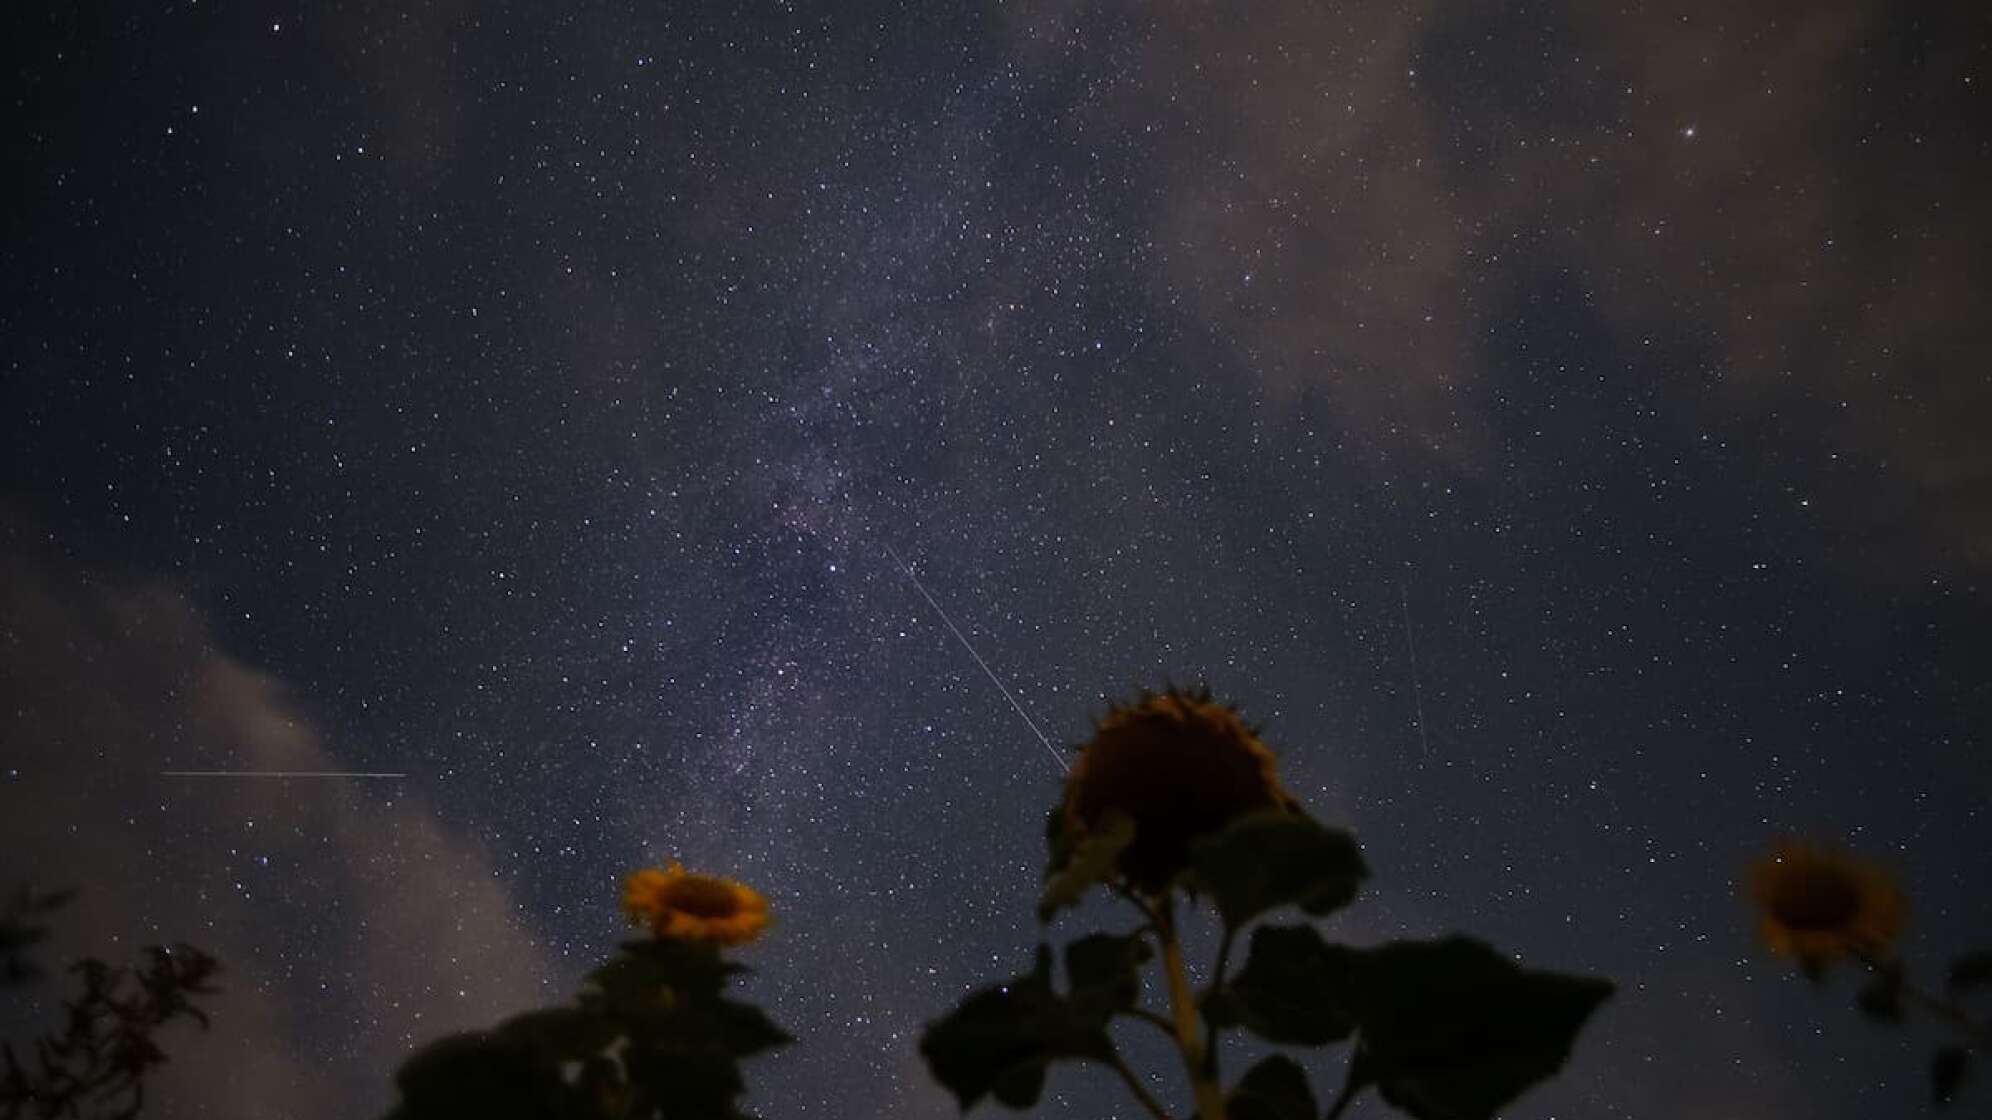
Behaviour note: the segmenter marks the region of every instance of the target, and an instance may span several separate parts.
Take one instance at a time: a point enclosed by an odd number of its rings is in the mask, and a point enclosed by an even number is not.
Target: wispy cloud
[[[170,583],[84,577],[63,572],[34,546],[26,523],[0,510],[0,681],[6,682],[0,734],[7,747],[0,845],[44,886],[76,886],[83,892],[53,942],[55,952],[129,959],[143,943],[186,941],[216,954],[225,966],[210,1033],[179,1033],[166,1044],[173,1059],[154,1097],[162,1115],[344,1117],[380,1110],[388,1098],[391,1070],[413,1045],[454,1029],[483,1025],[552,996],[550,955],[535,943],[497,865],[424,801],[414,782],[178,781],[159,776],[163,769],[337,770],[344,766],[331,737],[307,718],[281,681],[221,651],[201,611]]]
[[[1080,67],[1099,76],[1068,120],[1093,143],[1141,155],[1154,285],[1161,298],[1210,324],[1276,412],[1309,395],[1356,459],[1424,459],[1468,475],[1497,467],[1499,406],[1487,367],[1487,342],[1546,275],[1569,275],[1628,358],[1600,375],[1603,390],[1640,394],[1690,424],[1761,423],[1792,436],[1782,458],[1814,456],[1857,490],[1822,510],[1886,563],[1935,553],[1973,566],[1992,561],[1992,444],[1976,435],[1992,404],[1992,324],[1981,313],[1992,215],[1971,193],[1992,169],[1971,72],[1971,17],[1911,16],[1879,0],[1768,5],[1714,14],[1687,4],[1612,10],[1575,4],[1463,10],[1428,4],[1370,8],[1293,4],[1256,8],[1248,20],[1210,5],[1024,5],[1014,17],[1016,56],[1035,68]]]

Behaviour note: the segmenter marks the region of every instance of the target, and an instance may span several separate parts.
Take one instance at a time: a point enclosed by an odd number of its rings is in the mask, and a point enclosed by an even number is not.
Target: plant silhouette
[[[622,905],[632,920],[650,927],[651,938],[624,943],[609,961],[589,975],[576,1003],[524,1013],[489,1030],[454,1035],[431,1044],[407,1059],[395,1077],[401,1098],[388,1120],[728,1120],[742,1120],[737,1101],[745,1090],[739,1060],[791,1041],[758,1007],[726,997],[724,987],[747,968],[724,958],[723,949],[758,937],[767,924],[767,905],[756,892],[736,882],[686,871],[675,863],[667,869],[643,869],[628,877]]]
[[[1915,1014],[1935,1022],[1953,1040],[1934,1049],[1929,1060],[1930,1100],[1939,1108],[1955,1101],[1976,1063],[1992,1057],[1992,1019],[1966,1005],[1967,998],[1992,990],[1992,948],[1965,952],[1950,961],[1945,988],[1936,992],[1912,980],[1894,945],[1907,917],[1908,898],[1892,875],[1880,865],[1831,846],[1787,839],[1751,865],[1746,879],[1761,935],[1772,954],[1791,958],[1800,972],[1815,983],[1826,983],[1835,965],[1849,960],[1868,974],[1858,993],[1856,1006],[1870,1021],[1900,1028]]]
[[[63,1027],[34,1038],[23,1057],[10,1042],[0,1046],[0,1119],[13,1120],[65,1118],[97,1120],[127,1120],[143,1110],[147,1077],[168,1059],[155,1038],[162,1028],[179,1019],[192,1019],[205,1029],[209,1019],[194,1000],[216,990],[209,984],[219,967],[214,958],[187,945],[147,947],[142,964],[117,967],[95,958],[83,958],[68,969],[82,989],[64,1004]],[[47,918],[74,898],[74,891],[39,892],[23,886],[0,915],[0,982],[14,990],[43,980],[44,972],[27,954],[48,939]]]
[[[1482,942],[1463,935],[1358,948],[1328,942],[1312,922],[1260,924],[1275,913],[1297,910],[1306,919],[1324,919],[1352,903],[1370,873],[1351,834],[1315,822],[1279,784],[1273,758],[1255,730],[1205,691],[1170,689],[1113,708],[1095,727],[1048,818],[1049,862],[1038,917],[1046,925],[1099,886],[1122,898],[1141,923],[1129,933],[1088,933],[1064,947],[1065,990],[1056,987],[1054,952],[1041,942],[1030,972],[974,993],[926,1030],[920,1048],[931,1070],[967,1111],[987,1097],[1016,1110],[1037,1104],[1049,1065],[1066,1061],[1095,1062],[1112,1070],[1148,1114],[1166,1120],[1170,1112],[1124,1059],[1108,1029],[1117,1018],[1142,1022],[1166,1032],[1176,1052],[1199,1120],[1309,1120],[1324,1115],[1303,1064],[1283,1052],[1258,1061],[1227,1090],[1221,1081],[1220,1054],[1226,1032],[1242,1030],[1268,1043],[1310,1051],[1350,1043],[1342,1086],[1324,1112],[1332,1120],[1367,1088],[1418,1120],[1486,1119],[1561,1067],[1583,1025],[1614,988],[1606,981],[1523,968]],[[1210,907],[1221,925],[1221,940],[1201,988],[1192,985],[1180,933],[1185,907]],[[1141,1006],[1143,971],[1159,963],[1167,1012]],[[1249,933],[1247,959],[1233,972],[1232,952]]]

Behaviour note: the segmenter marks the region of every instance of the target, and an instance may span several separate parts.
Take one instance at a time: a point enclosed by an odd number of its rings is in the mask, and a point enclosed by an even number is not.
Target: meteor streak
[[[197,778],[246,778],[267,779],[300,778],[395,779],[407,778],[407,774],[403,772],[373,772],[306,770],[168,770],[159,772],[166,777]]]
[[[974,661],[997,688],[1022,720],[1037,738],[1061,771],[1069,772],[1069,765],[1006,686],[979,654],[962,631],[921,582],[912,569],[889,544],[884,544],[885,550]]]
[[[1429,743],[1427,737],[1422,699],[1422,694],[1408,603],[1408,590],[1404,581],[1400,580],[1400,599],[1403,623],[1413,684],[1416,723],[1421,747],[1421,760],[1429,762],[1430,758]]]

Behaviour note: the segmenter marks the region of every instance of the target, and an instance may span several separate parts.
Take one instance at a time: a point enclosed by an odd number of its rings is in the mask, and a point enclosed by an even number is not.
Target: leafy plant
[[[1760,933],[1772,953],[1793,958],[1800,972],[1815,982],[1825,982],[1834,964],[1849,959],[1868,971],[1857,995],[1857,1007],[1870,1021],[1894,1027],[1907,1023],[1912,1010],[1942,1025],[1955,1040],[1935,1048],[1930,1057],[1930,1099],[1935,1106],[1947,1105],[1957,1097],[1974,1063],[1992,1053],[1992,1021],[1967,1007],[1966,997],[1992,987],[1992,949],[1958,955],[1950,964],[1947,986],[1940,995],[1912,981],[1894,946],[1907,914],[1907,897],[1890,873],[1875,863],[1827,846],[1787,840],[1750,866],[1748,889],[1756,908]]]
[[[1170,1113],[1123,1058],[1109,1030],[1117,1019],[1146,1023],[1169,1034],[1201,1120],[1306,1120],[1323,1115],[1303,1065],[1284,1053],[1262,1059],[1226,1090],[1221,1082],[1220,1051],[1226,1031],[1242,1030],[1276,1045],[1314,1050],[1345,1043],[1351,1048],[1341,1085],[1324,1116],[1339,1117],[1366,1088],[1418,1120],[1471,1120],[1490,1116],[1563,1065],[1582,1026],[1613,989],[1607,981],[1526,969],[1479,941],[1462,936],[1357,948],[1329,942],[1312,923],[1258,924],[1282,911],[1324,919],[1353,903],[1370,873],[1351,834],[1313,821],[1282,788],[1258,733],[1205,693],[1172,689],[1111,710],[1085,745],[1048,824],[1049,864],[1037,916],[1045,924],[1101,886],[1121,898],[1141,920],[1133,933],[1089,933],[1064,948],[1065,990],[1058,990],[1051,947],[1040,943],[1031,972],[975,992],[926,1030],[920,1048],[932,1072],[967,1111],[988,1097],[1015,1110],[1035,1106],[1052,1063],[1093,1061],[1114,1071],[1145,1110],[1162,1120]],[[1197,989],[1185,965],[1179,915],[1182,907],[1210,906],[1221,926],[1216,959]],[[1167,1013],[1141,1006],[1143,970],[1160,967]],[[1233,949],[1249,935],[1245,962],[1232,970]]]
[[[8,1120],[63,1118],[129,1119],[143,1110],[147,1077],[167,1059],[155,1036],[169,1023],[186,1017],[205,1028],[209,1020],[194,998],[215,992],[209,982],[219,968],[215,959],[190,946],[147,947],[143,965],[116,966],[88,957],[69,967],[82,989],[73,999],[64,1000],[63,1028],[34,1038],[24,1059],[9,1042],[0,1046],[0,1116]],[[25,953],[47,939],[46,917],[74,898],[74,892],[38,893],[23,887],[0,917],[0,943],[6,987],[19,987],[42,978],[42,971]]]
[[[39,892],[24,884],[16,892],[0,915],[0,986],[18,986],[41,978],[45,973],[29,954],[34,947],[46,941],[49,931],[45,920],[73,900],[76,894],[74,890]]]
[[[767,907],[759,895],[736,882],[690,873],[675,865],[666,870],[646,869],[629,876],[623,904],[632,919],[651,926],[652,938],[624,943],[610,961],[590,974],[575,1004],[527,1012],[488,1030],[454,1035],[431,1044],[408,1059],[395,1076],[401,1099],[388,1120],[455,1120],[741,1120],[738,1099],[745,1089],[739,1060],[791,1041],[758,1007],[725,996],[727,980],[748,970],[722,956],[722,947],[753,939],[766,925]]]

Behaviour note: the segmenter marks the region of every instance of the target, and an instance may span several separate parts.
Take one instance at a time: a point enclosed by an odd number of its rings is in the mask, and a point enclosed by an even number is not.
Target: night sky
[[[914,1050],[919,1029],[971,988],[1027,968],[1055,761],[894,560],[898,553],[1060,752],[1115,698],[1170,681],[1205,682],[1263,726],[1295,794],[1360,837],[1376,879],[1334,930],[1355,942],[1466,929],[1533,963],[1619,982],[1564,1074],[1516,1104],[1512,1117],[1879,1117],[1921,1107],[1932,1030],[1882,1031],[1760,952],[1737,879],[1780,834],[1835,838],[1894,866],[1914,900],[1905,954],[1922,976],[1992,933],[1992,685],[1992,206],[1992,26],[1975,3],[1471,4],[905,4],[200,3],[10,6],[0,369],[0,842],[15,880],[84,888],[55,944],[124,958],[151,941],[192,941],[225,963],[212,1032],[176,1034],[152,1115],[341,1118],[384,1111],[393,1067],[417,1043],[565,997],[625,933],[614,900],[626,870],[672,857],[764,890],[776,914],[745,988],[801,1041],[748,1065],[750,1107],[771,1118],[951,1116]],[[1111,1073],[1061,1067],[1042,1116],[1134,1116]],[[406,773],[405,779],[185,779],[164,769],[331,769]],[[1139,1050],[1167,1100],[1188,1107],[1176,1068]]]

